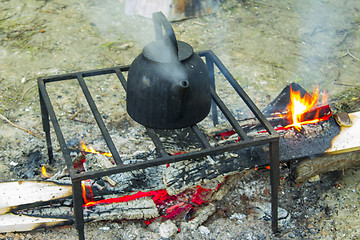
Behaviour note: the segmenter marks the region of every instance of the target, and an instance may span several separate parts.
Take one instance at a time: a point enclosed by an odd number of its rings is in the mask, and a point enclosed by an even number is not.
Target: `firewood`
[[[188,222],[183,222],[181,225],[181,229],[187,228],[194,229],[198,228],[201,224],[205,222],[210,216],[214,214],[216,210],[216,206],[214,204],[210,203],[210,204],[204,207],[196,213],[196,215],[193,219]]]
[[[21,215],[22,216],[9,213],[7,214],[0,215],[0,233],[11,232],[18,232],[29,231],[43,227],[49,227],[60,226],[71,223],[72,221],[68,219],[54,218],[48,218],[36,217]]]
[[[297,177],[295,181],[298,183],[304,182],[314,176],[325,173],[338,170],[342,170],[346,169],[360,166],[360,147],[356,147],[358,148],[347,149],[346,153],[341,151],[337,154],[331,154],[320,157],[313,159],[305,160],[299,163],[296,170],[297,172]]]
[[[71,185],[64,185],[49,181],[18,181],[14,182],[4,182],[0,183],[0,214],[3,214],[19,208],[22,206],[37,206],[42,205],[50,201],[68,197],[72,195],[72,189]]]
[[[11,213],[0,215],[0,233],[9,232],[16,232],[29,231],[45,227],[50,227],[66,225],[73,223],[73,208],[66,206],[48,206],[46,207],[18,211],[17,214]],[[87,221],[114,220],[133,219],[148,219],[158,217],[159,214],[155,204],[151,198],[146,197],[144,198],[138,199],[126,202],[113,203],[93,206],[91,208],[87,208],[84,212],[84,220]]]
[[[105,168],[110,168],[114,166],[115,166],[106,156],[99,154],[90,154],[86,155],[86,160],[83,167],[88,168],[89,162],[91,165],[92,170],[93,170]],[[102,179],[107,182],[113,187],[117,185],[117,182],[114,180],[109,176],[104,176]]]
[[[171,164],[164,170],[163,179],[166,189],[170,195],[173,195],[181,192],[190,187],[200,185],[230,175],[259,166],[263,166],[268,164],[268,158],[265,151],[261,145],[250,149],[244,149],[215,156],[210,160],[207,158],[185,161]]]
[[[333,171],[337,170],[341,170],[360,166],[360,138],[359,134],[360,130],[360,112],[355,112],[355,113],[348,114],[352,124],[348,124],[349,127],[341,126],[339,134],[332,139],[331,146],[325,151],[325,155],[315,158],[307,160],[301,161],[297,167],[297,175],[296,182],[302,182],[316,175]]]
[[[331,153],[331,152],[340,151],[353,151],[353,148],[359,147],[360,145],[360,112],[356,112],[354,113],[350,113],[349,116],[350,119],[352,124],[348,127],[346,126],[342,126],[340,130],[340,133],[332,140],[332,144],[331,148],[327,149],[326,152]]]
[[[217,155],[207,158],[190,160],[147,169],[112,175],[111,178],[118,183],[116,187],[108,186],[107,192],[113,190],[118,193],[129,194],[129,192],[159,189],[166,189],[169,195],[174,195],[194,186],[205,186],[211,182],[215,187],[208,187],[212,189],[224,182],[228,175],[233,175],[244,170],[258,166],[265,166],[269,163],[267,146],[258,146],[250,148]],[[280,158],[282,162],[292,161],[296,159],[311,158],[300,163],[298,167],[298,177],[297,182],[301,182],[312,176],[330,171],[359,166],[360,152],[360,139],[358,135],[360,127],[360,112],[349,114],[352,125],[340,127],[333,118],[313,125],[305,125],[300,132],[293,129],[282,131],[280,141]],[[72,219],[73,215],[71,208],[60,203],[34,208],[52,200],[60,199],[71,195],[71,186],[53,183],[32,181],[22,181],[10,183],[0,183],[0,210],[1,214],[12,212],[26,216],[61,219],[55,224],[65,224],[63,220]],[[98,205],[88,208],[84,212],[85,221],[90,221],[104,219],[130,219],[149,218],[159,215],[158,211],[153,201],[149,198],[126,202]],[[92,168],[102,168],[111,167],[111,163],[104,159],[88,155],[87,162],[93,162]],[[221,187],[219,191],[212,191],[211,201],[221,199],[221,189],[227,190]],[[217,135],[208,134],[210,143],[215,138],[220,139]],[[249,128],[249,131],[259,134],[259,129]],[[30,224],[24,222],[25,228],[20,225],[19,229],[29,228]],[[179,136],[167,136],[171,141],[175,138],[179,140]],[[235,138],[229,141],[236,141],[236,136]],[[191,135],[185,133],[186,137]],[[27,207],[32,209],[23,209]]]

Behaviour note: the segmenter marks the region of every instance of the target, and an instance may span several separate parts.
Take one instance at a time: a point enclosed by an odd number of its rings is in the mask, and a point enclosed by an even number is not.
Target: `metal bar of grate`
[[[127,82],[125,78],[122,73],[120,68],[115,68],[115,72],[121,83],[125,91],[127,91]]]
[[[75,223],[79,238],[79,240],[83,240],[85,239],[84,232],[84,223],[83,212],[83,208],[82,203],[83,205],[82,192],[81,181],[74,181],[73,179],[72,184],[73,197],[74,211]]]
[[[147,133],[152,140],[156,147],[156,149],[161,156],[165,157],[169,155],[165,150],[163,145],[161,141],[156,133],[154,129],[146,127]]]
[[[265,128],[269,134],[273,135],[277,135],[276,131],[274,129],[252,100],[251,99],[241,87],[236,80],[230,73],[222,63],[218,57],[210,50],[208,52],[209,56],[211,56],[212,60],[232,86],[234,89],[239,95],[243,100],[244,102],[250,109],[260,122]]]
[[[123,165],[123,163],[118,152],[106,127],[99,112],[87,86],[84,79],[83,80],[82,74],[77,74],[77,78],[80,86],[89,105],[95,119],[98,125],[106,143],[109,148],[109,149],[112,154],[113,158],[117,165]]]
[[[190,127],[191,129],[194,133],[201,144],[203,148],[210,148],[211,146],[208,140],[201,130],[200,131],[199,127],[196,125]]]
[[[238,123],[234,116],[232,115],[230,111],[223,102],[220,98],[216,93],[214,89],[211,88],[210,91],[211,91],[211,95],[213,99],[217,105],[223,113],[234,129],[241,139],[242,140],[248,140],[249,138],[245,132]]]
[[[279,171],[280,166],[279,161],[279,139],[276,140],[278,141],[269,143],[270,153],[270,175],[271,193],[271,197],[272,219],[272,230],[274,233],[278,231],[278,191],[280,182]]]
[[[130,70],[129,69],[129,65],[123,65],[125,66],[120,66],[107,68],[101,69],[84,71],[75,73],[61,74],[59,75],[42,77],[42,80],[45,84],[49,82],[63,81],[67,80],[76,79],[76,74],[81,73],[81,74],[84,78],[87,77],[91,77],[95,76],[106,75],[116,73],[116,70],[119,70],[121,72]]]

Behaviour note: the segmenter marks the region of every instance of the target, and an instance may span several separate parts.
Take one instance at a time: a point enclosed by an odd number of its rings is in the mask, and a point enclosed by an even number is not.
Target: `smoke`
[[[312,87],[316,84],[321,84],[329,81],[328,71],[333,65],[332,61],[335,58],[336,50],[344,39],[344,34],[342,33],[349,25],[342,8],[336,4],[318,0],[313,1],[298,1],[298,5],[297,7],[300,11],[301,19],[299,23],[299,32],[301,44],[299,44],[300,48],[299,54],[301,59],[295,74],[302,82],[304,84]]]

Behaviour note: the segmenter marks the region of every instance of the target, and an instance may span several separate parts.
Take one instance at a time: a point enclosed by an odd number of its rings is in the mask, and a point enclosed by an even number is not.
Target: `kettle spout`
[[[171,89],[171,92],[176,95],[182,94],[189,86],[189,82],[187,80],[183,80],[179,82],[174,84]]]

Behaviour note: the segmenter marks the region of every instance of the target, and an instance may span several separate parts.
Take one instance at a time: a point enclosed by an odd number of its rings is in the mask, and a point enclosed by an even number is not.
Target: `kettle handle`
[[[176,54],[177,56],[178,50],[178,46],[174,31],[167,19],[165,15],[161,12],[156,12],[152,14],[154,24],[155,34],[156,40],[162,40],[164,37],[163,33],[162,28],[164,28],[166,36],[170,40],[173,45]]]

